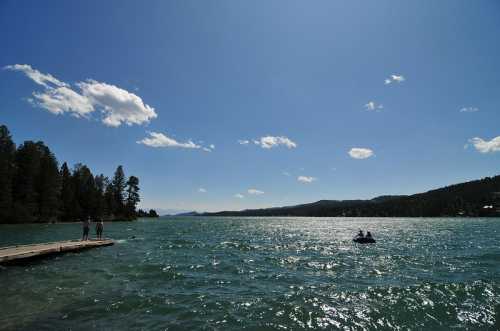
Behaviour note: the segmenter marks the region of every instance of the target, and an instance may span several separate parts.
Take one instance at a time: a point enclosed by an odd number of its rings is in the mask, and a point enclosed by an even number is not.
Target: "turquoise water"
[[[148,330],[292,330],[309,329],[376,330],[447,330],[451,329],[500,330],[500,219],[275,218],[171,218],[105,225],[105,235],[117,240],[117,245],[39,260],[25,265],[0,267],[0,282],[2,289],[0,296],[0,329],[46,330],[79,329],[121,330],[127,329]],[[80,224],[58,224],[54,225],[0,225],[0,245],[66,240],[80,236]],[[351,239],[359,228],[371,230],[378,242],[374,245],[360,245],[352,243]]]

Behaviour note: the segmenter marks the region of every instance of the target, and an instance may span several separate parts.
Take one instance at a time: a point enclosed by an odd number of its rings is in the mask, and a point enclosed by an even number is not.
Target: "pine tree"
[[[39,175],[41,154],[38,144],[31,141],[25,141],[18,149],[16,153],[16,176],[15,174],[13,193],[14,203],[13,207],[14,217],[17,222],[35,222],[38,217],[38,201],[37,180]]]
[[[63,221],[70,221],[74,220],[77,216],[73,208],[75,203],[75,190],[73,181],[71,173],[68,167],[66,162],[64,162],[61,168],[60,174],[61,176],[61,192],[60,196],[61,206],[61,212],[60,219]]]
[[[113,213],[116,217],[116,215],[122,215],[124,211],[124,196],[126,185],[125,175],[122,167],[123,166],[119,165],[116,170],[112,182],[113,193],[114,207]]]
[[[114,189],[112,183],[109,182],[109,179],[105,189],[104,196],[104,204],[105,208],[104,215],[109,218],[113,218],[114,216],[114,212],[116,209],[115,201],[114,196]]]
[[[135,218],[136,207],[139,202],[140,202],[139,189],[139,180],[138,178],[134,176],[130,176],[127,182],[127,186],[126,211],[127,217],[131,218]]]
[[[40,163],[40,169],[38,174],[37,183],[38,205],[38,213],[37,217],[39,221],[45,222],[50,221],[56,221],[59,214],[61,181],[60,174],[58,168],[58,163],[54,155],[47,146],[40,142],[37,144],[41,152]]]
[[[95,176],[94,182],[95,181],[96,188],[95,192],[96,210],[96,215],[99,219],[101,218],[105,215],[106,211],[106,204],[104,195],[107,184],[109,181],[107,177],[106,178],[103,174],[99,174],[101,175]]]
[[[9,222],[12,214],[13,200],[12,194],[15,166],[14,168],[15,155],[15,145],[12,139],[9,131],[7,127],[1,124],[0,129],[0,223]]]

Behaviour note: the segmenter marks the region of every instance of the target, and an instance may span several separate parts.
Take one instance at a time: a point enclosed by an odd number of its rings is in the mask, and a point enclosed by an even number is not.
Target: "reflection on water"
[[[303,329],[380,329],[385,330],[462,328],[499,330],[500,310],[500,223],[498,219],[376,219],[364,218],[342,219],[296,218],[178,218],[155,221],[143,220],[137,222],[106,224],[105,235],[118,240],[115,246],[64,255],[21,266],[0,269],[0,281],[3,285],[0,329],[161,329]],[[80,235],[79,224],[59,224],[55,225],[1,226],[0,244],[41,242],[74,238]],[[360,228],[371,231],[377,240],[376,245],[358,245],[350,241]]]

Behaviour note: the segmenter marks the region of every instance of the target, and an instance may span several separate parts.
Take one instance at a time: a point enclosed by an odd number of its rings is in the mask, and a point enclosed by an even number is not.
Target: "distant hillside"
[[[462,183],[408,196],[382,196],[367,200],[322,200],[312,203],[283,207],[237,211],[225,211],[214,213],[205,213],[200,215],[209,216],[293,216],[326,217],[346,216],[361,217],[431,217],[454,216],[500,216],[500,176],[495,176],[473,181]]]

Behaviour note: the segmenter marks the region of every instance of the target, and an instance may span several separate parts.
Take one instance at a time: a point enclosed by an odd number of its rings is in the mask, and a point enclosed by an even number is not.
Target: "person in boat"
[[[359,230],[359,233],[357,235],[358,238],[364,238],[365,237],[363,232],[360,228]]]
[[[370,231],[367,231],[366,237],[365,238],[369,239],[373,239],[372,235]]]
[[[103,226],[103,221],[101,218],[96,224],[96,235],[98,240],[102,240]]]
[[[89,217],[83,221],[83,232],[82,241],[84,241],[88,240],[89,231],[90,227],[90,217]]]

